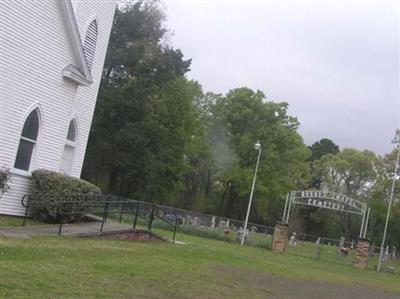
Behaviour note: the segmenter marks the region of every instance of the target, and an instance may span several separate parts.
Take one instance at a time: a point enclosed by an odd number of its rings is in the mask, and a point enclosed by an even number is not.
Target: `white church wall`
[[[93,83],[87,87],[80,86],[62,77],[62,71],[68,64],[75,63],[60,10],[57,1],[18,1],[6,0],[1,3],[0,18],[1,36],[0,51],[0,167],[10,168],[13,174],[12,178],[11,189],[0,198],[0,214],[22,215],[24,211],[20,203],[21,197],[29,192],[30,172],[36,169],[60,170],[62,157],[68,128],[71,118],[76,116],[78,124],[78,139],[71,176],[79,177],[81,170],[95,104],[115,6],[115,1],[97,1],[83,0],[75,1],[75,10],[80,30],[87,18],[96,15],[99,20],[99,35],[92,70]],[[39,134],[29,172],[13,168],[24,121],[33,107],[40,107],[41,119]]]

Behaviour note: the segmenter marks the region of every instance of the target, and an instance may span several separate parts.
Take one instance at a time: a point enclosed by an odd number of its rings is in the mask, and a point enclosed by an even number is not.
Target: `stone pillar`
[[[361,238],[360,238],[357,243],[355,255],[353,261],[353,267],[360,269],[366,269],[368,264],[368,256],[370,244],[369,240]]]
[[[288,224],[287,224],[281,222],[277,222],[275,226],[274,234],[272,244],[272,250],[275,251],[280,252],[284,252],[285,249],[288,241]]]

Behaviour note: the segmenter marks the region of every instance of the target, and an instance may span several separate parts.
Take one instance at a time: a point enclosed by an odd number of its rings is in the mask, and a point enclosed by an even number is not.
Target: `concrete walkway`
[[[59,228],[59,224],[52,224],[48,225],[34,225],[22,227],[23,226],[0,226],[0,235],[5,236],[21,238],[26,238],[30,236],[39,235],[57,235]],[[95,234],[100,232],[101,222],[86,222],[88,223],[83,223],[63,224],[62,228],[61,235],[76,236],[90,234]],[[108,221],[104,223],[103,232],[117,231],[133,229],[131,225],[122,224]]]

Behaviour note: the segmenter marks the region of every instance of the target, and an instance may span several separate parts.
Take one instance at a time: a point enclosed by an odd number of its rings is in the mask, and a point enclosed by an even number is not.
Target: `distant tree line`
[[[114,194],[240,219],[244,218],[249,196],[257,155],[254,144],[258,139],[263,146],[250,221],[272,225],[281,218],[286,192],[295,189],[327,189],[339,192],[367,202],[372,207],[371,230],[378,240],[383,229],[390,182],[394,166],[394,152],[378,158],[373,152],[350,149],[341,150],[330,139],[322,139],[307,148],[298,132],[299,121],[288,114],[288,104],[269,101],[263,92],[245,87],[236,88],[223,95],[204,92],[199,83],[187,79],[185,75],[190,69],[191,60],[185,59],[181,51],[168,45],[169,32],[163,24],[165,17],[156,1],[136,1],[117,9],[112,30],[82,175],[86,179],[100,186],[104,193]],[[359,226],[359,219],[312,208],[294,209],[292,225],[295,230],[333,237],[355,237]],[[400,204],[394,207],[391,228],[390,240],[400,246]],[[400,187],[397,183],[396,195],[400,194]]]

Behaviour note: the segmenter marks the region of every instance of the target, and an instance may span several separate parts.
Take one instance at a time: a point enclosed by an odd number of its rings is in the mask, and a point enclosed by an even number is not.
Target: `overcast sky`
[[[353,147],[359,149],[370,149],[380,154],[390,151],[394,147],[391,143],[396,127],[400,127],[400,52],[400,6],[394,2],[377,3],[371,2],[336,2],[325,3],[297,1],[274,2],[270,1],[180,1],[164,0],[168,26],[174,33],[170,40],[173,46],[182,50],[186,58],[192,58],[192,66],[188,77],[198,81],[206,92],[224,93],[233,88],[244,86],[264,91],[268,100],[289,102],[289,114],[297,117],[301,123],[300,131],[307,145],[323,137],[330,138],[341,147]]]

